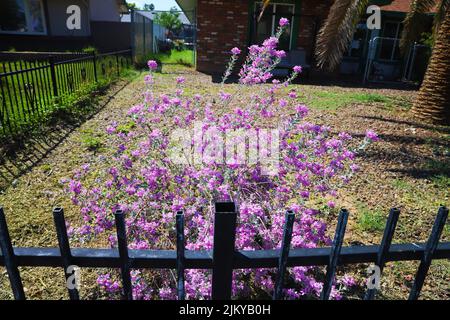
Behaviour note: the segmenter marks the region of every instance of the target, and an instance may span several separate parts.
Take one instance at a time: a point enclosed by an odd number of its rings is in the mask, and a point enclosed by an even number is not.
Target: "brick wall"
[[[248,26],[248,1],[238,0],[198,0],[197,12],[198,30],[197,39],[198,43],[197,70],[210,74],[223,72],[230,57],[229,51],[234,47],[239,47],[242,49],[247,46]]]
[[[301,14],[299,26],[299,31],[297,41],[297,46],[305,49],[307,53],[307,57],[310,59],[313,53],[314,45],[316,38],[316,32],[318,32],[324,20],[328,16],[329,9],[333,2],[333,0],[301,0]]]
[[[248,44],[249,2],[244,0],[198,0],[197,10],[198,18],[198,31],[197,38],[198,44],[197,67],[198,70],[209,74],[222,73],[230,57],[229,53],[230,49],[236,46],[242,49],[246,48]],[[299,28],[297,43],[297,47],[306,49],[308,59],[311,58],[317,31],[328,14],[329,8],[334,0],[300,0],[301,6]]]

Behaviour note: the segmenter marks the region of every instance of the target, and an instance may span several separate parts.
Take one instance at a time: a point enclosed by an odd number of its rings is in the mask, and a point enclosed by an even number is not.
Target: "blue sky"
[[[135,2],[138,7],[142,8],[145,4],[149,4],[153,3],[155,6],[155,10],[162,10],[162,11],[166,10],[170,10],[170,8],[174,6],[178,8],[179,10],[179,8],[175,0],[127,0],[127,2],[131,3]]]

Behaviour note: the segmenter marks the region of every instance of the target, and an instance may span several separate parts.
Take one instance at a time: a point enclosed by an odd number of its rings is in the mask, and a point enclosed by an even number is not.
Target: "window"
[[[290,25],[286,32],[281,35],[279,44],[279,48],[286,51],[290,50],[291,44],[292,31],[292,27],[294,15],[294,4],[279,4],[275,3],[268,5],[263,14],[263,15],[258,23],[257,19],[262,9],[262,3],[256,3],[255,8],[255,16],[256,42],[259,44],[267,38],[275,34],[278,27],[279,21],[283,17],[288,19],[290,21]]]
[[[400,60],[399,39],[403,27],[400,22],[385,22],[383,28],[382,32],[382,36],[380,45],[379,58],[385,60],[393,61]]]
[[[38,34],[46,34],[45,20],[42,0],[0,0],[0,33],[15,33]]]
[[[367,36],[367,28],[366,23],[358,23],[357,27],[352,40],[347,51],[344,54],[345,57],[349,57],[358,58],[362,57],[362,55]]]

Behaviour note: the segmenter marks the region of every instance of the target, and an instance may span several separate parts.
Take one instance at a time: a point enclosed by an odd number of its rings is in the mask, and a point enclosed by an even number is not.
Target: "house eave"
[[[195,11],[197,7],[197,1],[195,0],[176,0],[176,2],[181,9],[184,13],[192,25],[193,24],[195,23]]]

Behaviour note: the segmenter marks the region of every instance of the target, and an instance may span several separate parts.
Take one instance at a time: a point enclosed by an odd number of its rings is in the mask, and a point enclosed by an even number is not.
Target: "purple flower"
[[[181,76],[179,77],[177,77],[176,80],[177,84],[181,84],[185,82],[185,78]]]
[[[289,104],[288,103],[285,99],[280,99],[279,102],[280,107],[284,108],[285,107]]]
[[[239,48],[235,47],[231,50],[231,53],[234,55],[238,55],[242,52],[241,51]]]
[[[302,71],[302,67],[300,66],[294,66],[293,70],[294,70],[295,73],[301,73]]]
[[[352,287],[356,286],[357,284],[354,278],[350,276],[346,275],[345,274],[341,280],[341,283],[345,286],[349,288]]]
[[[289,25],[289,20],[286,18],[281,18],[279,21],[279,25],[282,27]]]
[[[296,111],[301,117],[305,117],[308,113],[309,110],[308,109],[305,105],[297,105],[296,107]]]
[[[275,56],[281,59],[282,58],[286,57],[286,52],[283,50],[279,50],[275,52]]]
[[[157,62],[154,60],[149,60],[147,64],[149,65],[147,66],[151,69],[149,70],[156,70],[158,66]]]
[[[377,134],[376,132],[375,134],[375,132],[371,130],[367,130],[366,133],[366,138],[371,141],[375,141],[373,142],[380,140],[380,139]]]

